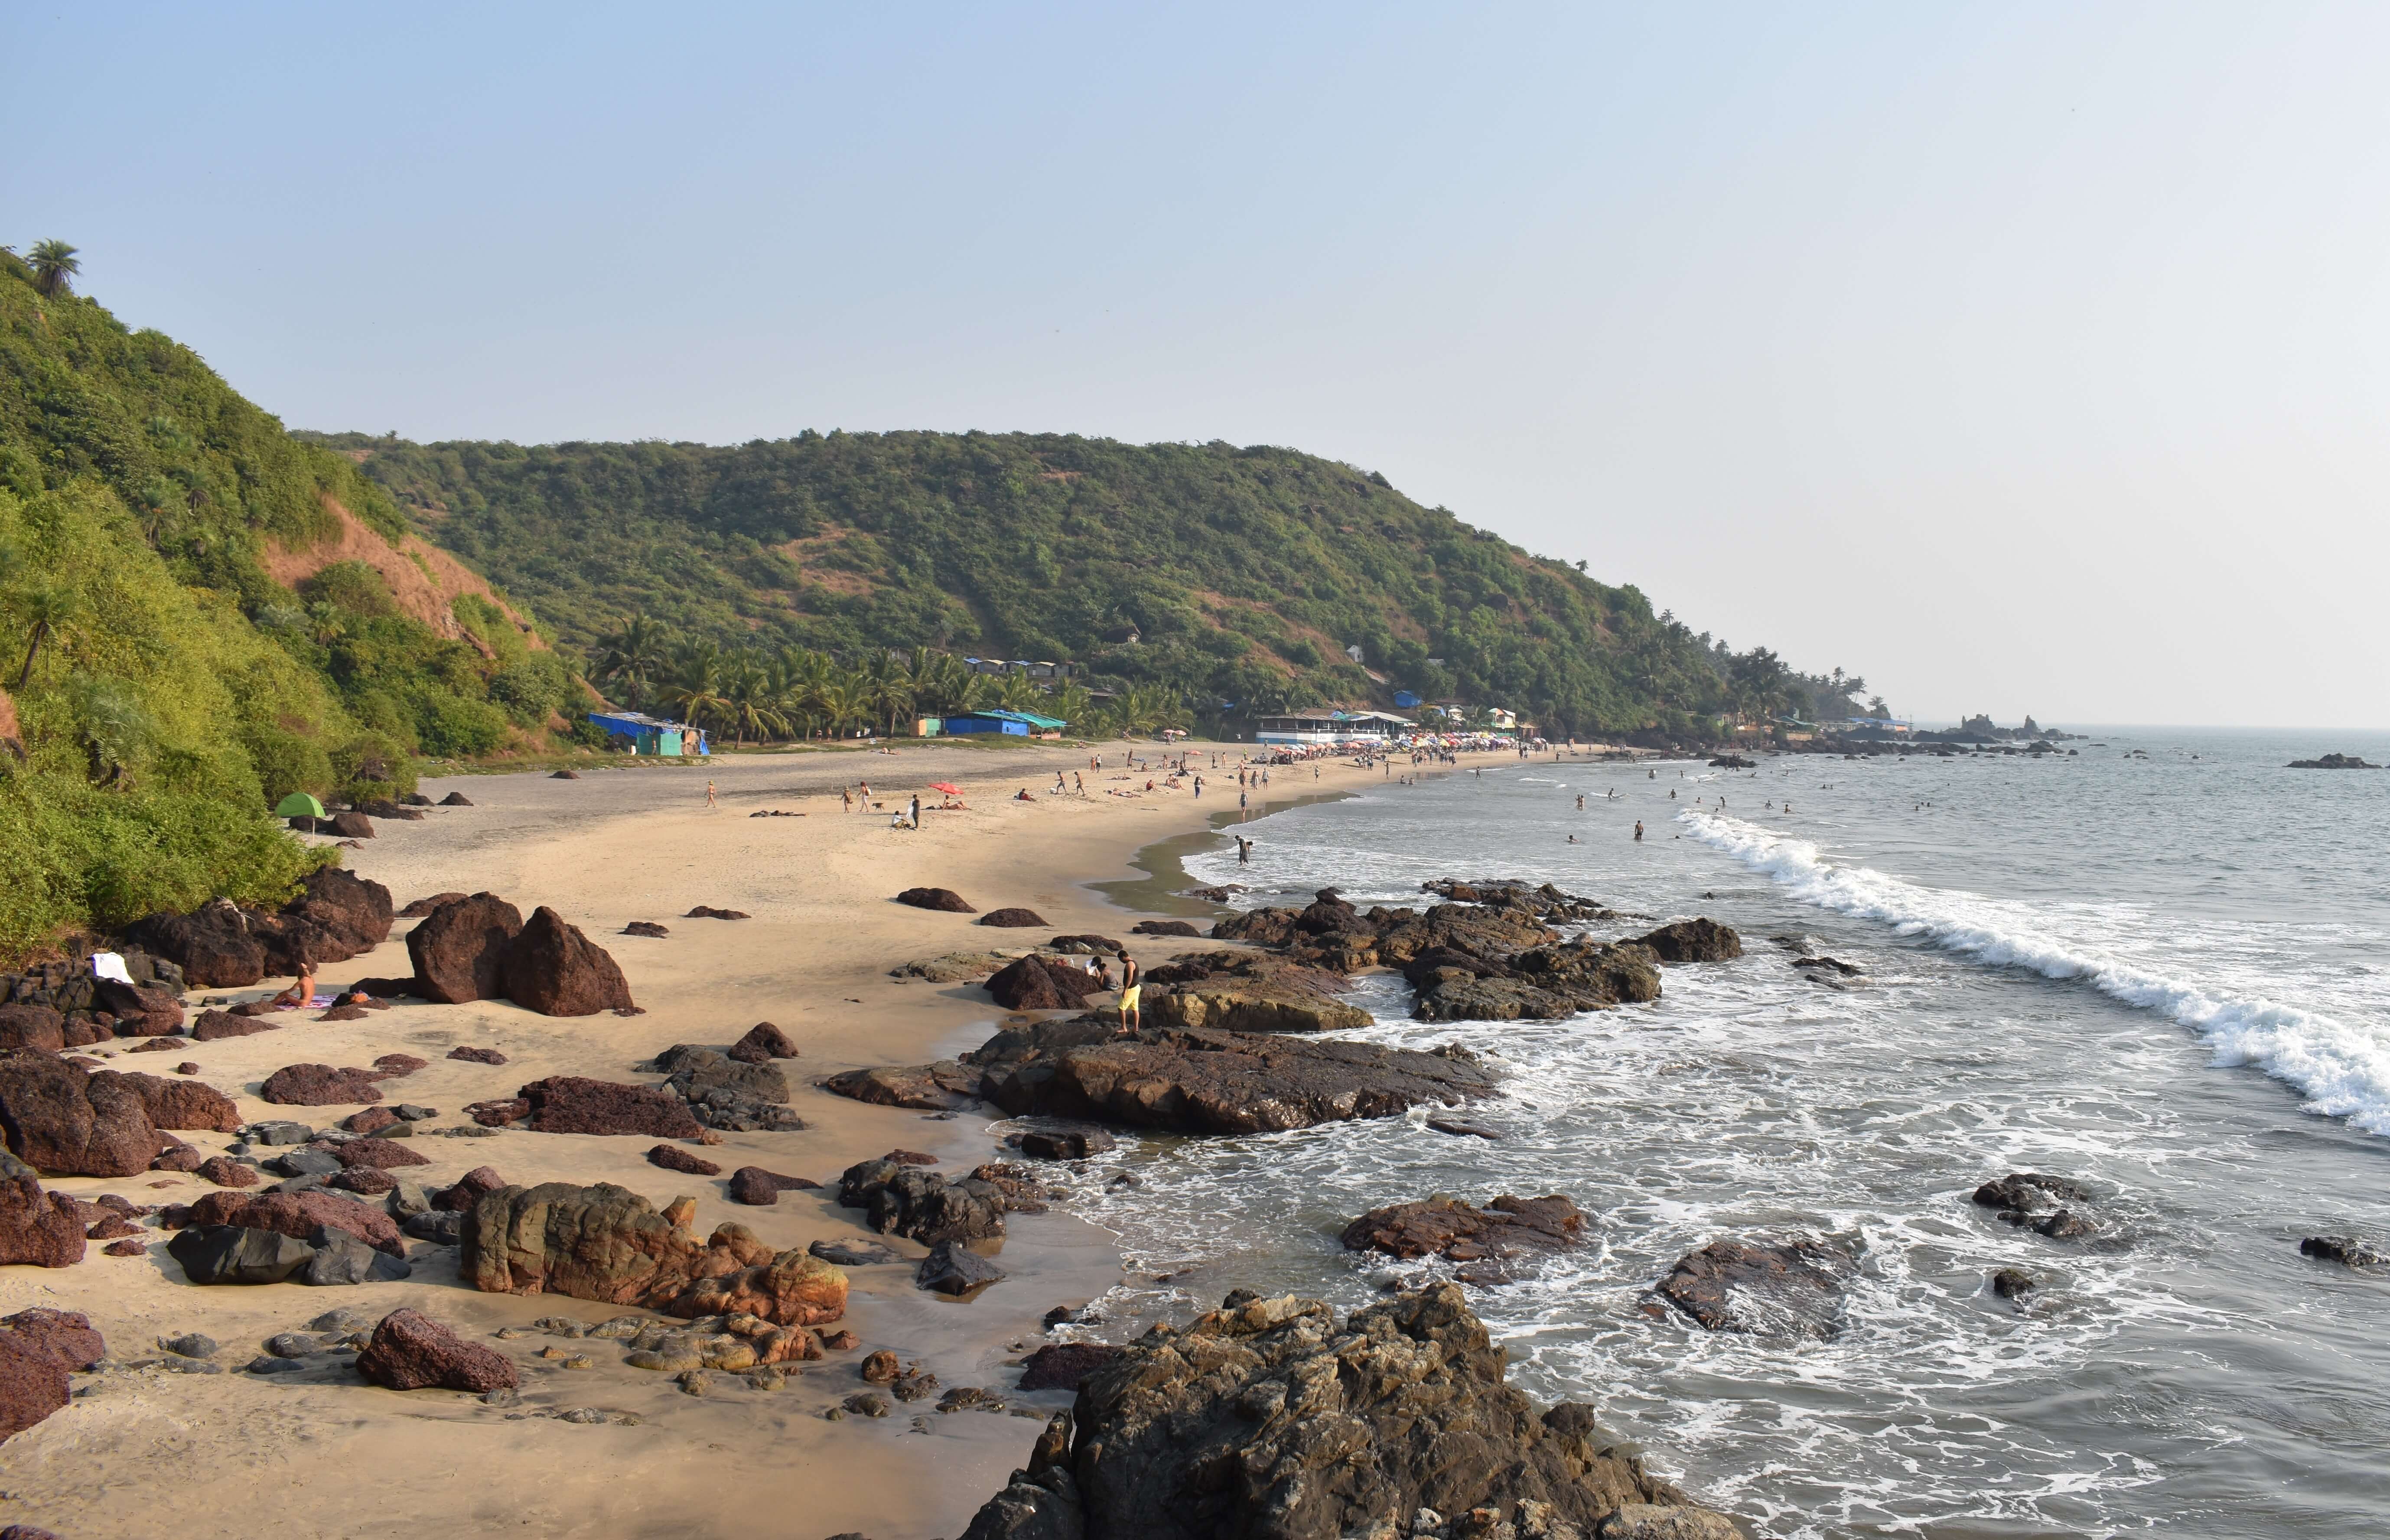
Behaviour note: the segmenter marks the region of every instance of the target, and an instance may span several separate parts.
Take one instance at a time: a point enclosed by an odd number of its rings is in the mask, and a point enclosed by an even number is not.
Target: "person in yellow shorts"
[[[1124,950],[1117,954],[1117,960],[1122,964],[1123,973],[1122,986],[1118,1003],[1120,1017],[1119,1035],[1125,1036],[1141,1028],[1141,1014],[1139,1005],[1141,991],[1137,966]],[[1131,1019],[1136,1018],[1136,1029],[1131,1026]]]

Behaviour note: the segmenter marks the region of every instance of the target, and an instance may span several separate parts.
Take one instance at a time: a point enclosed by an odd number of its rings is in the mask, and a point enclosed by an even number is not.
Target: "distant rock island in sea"
[[[2292,761],[2287,767],[2305,769],[2379,769],[2384,766],[2367,762],[2360,757],[2334,752],[2315,759]]]

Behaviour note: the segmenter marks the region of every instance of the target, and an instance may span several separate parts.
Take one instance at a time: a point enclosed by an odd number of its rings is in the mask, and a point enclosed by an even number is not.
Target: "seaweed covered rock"
[[[1343,1321],[1318,1300],[1253,1298],[1200,1317],[1180,1331],[1159,1326],[1082,1380],[1074,1412],[1049,1424],[1008,1487],[975,1516],[965,1540],[1206,1540],[1227,1534],[1261,1540],[1333,1540],[1351,1534],[1404,1533],[1420,1508],[1454,1515],[1491,1508],[1491,1520],[1517,1534],[1594,1536],[1621,1511],[1651,1506],[1713,1521],[1685,1534],[1731,1536],[1732,1528],[1645,1470],[1638,1457],[1611,1446],[1587,1406],[1564,1403],[1538,1416],[1523,1395],[1504,1382],[1504,1355],[1448,1282],[1358,1311]]]
[[[726,1222],[703,1243],[641,1196],[610,1184],[549,1183],[532,1187],[508,1187],[482,1195],[460,1227],[460,1276],[487,1292],[555,1293],[687,1317],[747,1314],[781,1326],[814,1326],[836,1320],[843,1315],[847,1286],[844,1273],[801,1250],[776,1252],[741,1226]]]

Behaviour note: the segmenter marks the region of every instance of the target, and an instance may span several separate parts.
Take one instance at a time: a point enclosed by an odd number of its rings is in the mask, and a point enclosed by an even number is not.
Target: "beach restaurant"
[[[1407,719],[1381,712],[1350,712],[1341,710],[1303,712],[1262,716],[1257,719],[1255,738],[1258,743],[1322,746],[1387,738],[1395,734],[1412,732],[1417,725]]]
[[[667,757],[711,755],[703,730],[685,724],[658,719],[637,712],[595,712],[587,713],[588,719],[611,738],[627,738],[629,753]]]

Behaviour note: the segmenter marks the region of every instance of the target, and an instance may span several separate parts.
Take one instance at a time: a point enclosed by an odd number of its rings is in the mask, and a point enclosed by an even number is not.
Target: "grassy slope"
[[[310,549],[389,551],[412,536],[391,500],[347,458],[297,440],[215,376],[197,355],[156,332],[130,330],[88,298],[39,295],[20,262],[0,254],[0,678],[21,752],[0,751],[0,965],[68,928],[116,925],[160,907],[187,907],[218,893],[265,901],[286,891],[315,858],[275,827],[267,811],[288,790],[385,794],[412,786],[411,752],[421,747],[499,748],[542,720],[572,682],[554,653],[541,654],[489,599],[460,594],[455,616],[410,614],[367,562],[306,560]],[[304,576],[297,592],[274,581],[268,564]]]
[[[1285,449],[1172,444],[1136,446],[1068,435],[820,434],[721,448],[679,443],[414,443],[352,434],[321,437],[353,453],[426,533],[537,606],[567,641],[585,645],[632,613],[665,621],[685,635],[724,642],[797,643],[847,653],[919,646],[1088,663],[1103,682],[1168,684],[1211,704],[1391,703],[1395,688],[1531,711],[1550,729],[1703,736],[1703,718],[1728,703],[1728,661],[1632,589],[1610,586],[1410,501],[1373,474]],[[1132,624],[1143,635],[1134,648],[1106,641]],[[1368,670],[1343,654],[1357,643]]]

